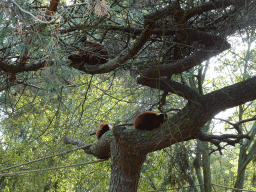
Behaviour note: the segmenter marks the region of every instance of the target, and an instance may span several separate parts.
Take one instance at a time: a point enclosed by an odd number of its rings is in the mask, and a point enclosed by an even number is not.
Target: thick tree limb
[[[161,80],[163,79],[158,80],[146,78],[141,77],[137,79],[138,83],[148,86],[152,88],[156,88],[176,94],[188,100],[193,101],[196,103],[201,103],[202,105],[206,105],[209,109],[212,108],[212,110],[219,109],[218,111],[214,111],[214,113],[217,113],[228,108],[229,108],[243,104],[256,98],[256,76],[249,79],[224,88],[218,90],[202,96],[191,88],[185,85],[169,80]]]
[[[151,68],[149,69],[145,72],[143,74],[144,77],[148,77],[153,78],[161,76],[169,76],[171,75],[180,73],[191,68],[200,64],[204,61],[211,58],[212,57],[217,55],[225,50],[229,49],[230,48],[230,44],[229,44],[225,41],[218,39],[220,40],[216,41],[214,47],[213,46],[211,50],[200,50],[195,52],[195,53],[188,57],[177,61],[176,62],[160,65],[159,68]]]
[[[253,77],[244,81],[239,82],[233,85],[225,87],[221,89],[217,90],[205,95],[204,97],[204,101],[206,104],[207,109],[208,107],[209,112],[211,111],[215,113],[218,113],[228,108],[234,107],[245,103],[246,102],[256,99],[256,76]]]
[[[188,86],[182,84],[174,81],[173,80],[155,79],[145,78],[141,77],[137,79],[137,82],[140,84],[161,90],[173,93],[178,95],[190,101],[192,101],[198,104],[200,104],[202,101],[202,95],[197,92],[193,89]]]
[[[98,74],[110,72],[114,70],[124,63],[128,60],[135,56],[144,45],[147,41],[152,33],[154,22],[148,22],[148,24],[145,29],[141,35],[136,41],[131,48],[132,49],[127,49],[120,54],[121,55],[117,57],[113,60],[103,65],[97,65],[92,66],[86,65],[82,65],[79,69],[87,73],[92,74]]]

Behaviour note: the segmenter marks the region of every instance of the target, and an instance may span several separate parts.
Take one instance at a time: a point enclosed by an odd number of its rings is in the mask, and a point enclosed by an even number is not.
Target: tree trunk
[[[111,179],[110,186],[108,191],[111,192],[136,192],[137,190],[139,180],[140,176],[141,167],[144,162],[146,158],[146,154],[139,153],[130,147],[129,146],[124,140],[120,139],[117,138],[119,137],[114,137],[116,138],[112,140],[111,145]]]
[[[244,143],[244,145],[241,146],[240,149],[238,164],[237,177],[237,183],[236,181],[237,185],[236,184],[235,188],[242,189],[243,189],[245,174],[245,168],[243,168],[243,165],[246,160],[247,156],[247,149],[245,148],[249,147]],[[242,105],[239,105],[239,121],[242,120],[242,116],[244,111],[243,110]],[[235,190],[235,192],[240,192],[237,190]],[[245,69],[244,73],[246,71]]]
[[[238,164],[238,168],[237,173],[238,173],[237,178],[237,186],[236,184],[235,188],[242,189],[243,189],[244,182],[245,172],[245,167],[244,169],[243,165],[245,161],[247,156],[246,154],[246,150],[244,146],[241,146],[240,149]],[[235,192],[240,192],[237,190],[235,190]]]
[[[199,152],[199,148],[202,147],[198,145],[200,145],[198,141],[197,142],[197,148],[196,157],[194,161],[195,162],[193,162],[197,177],[198,181],[200,185],[200,191],[202,192],[206,191],[204,190],[204,186],[203,177],[201,171],[201,152]]]
[[[208,142],[197,141],[201,143],[203,147],[202,156],[203,169],[204,179],[204,188],[205,192],[210,192],[212,191],[211,176],[210,163],[210,159],[208,147]]]

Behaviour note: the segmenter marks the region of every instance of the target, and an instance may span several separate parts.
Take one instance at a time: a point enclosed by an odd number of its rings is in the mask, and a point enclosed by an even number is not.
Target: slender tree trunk
[[[204,186],[203,177],[201,171],[201,161],[202,163],[201,158],[201,153],[199,151],[200,145],[199,147],[199,143],[197,140],[197,148],[196,157],[193,164],[194,164],[194,166],[196,173],[198,181],[200,185],[200,191],[203,192],[204,192]]]
[[[242,145],[240,148],[239,158],[238,162],[237,179],[237,186],[236,184],[235,188],[243,189],[245,173],[245,168],[243,168],[243,165],[247,157],[247,152],[246,147],[247,147],[246,145]],[[243,110],[242,105],[239,105],[239,121],[242,120],[242,116],[244,111]],[[240,191],[236,190],[234,191],[238,192]],[[244,73],[246,70],[245,68],[245,70]]]
[[[208,142],[197,141],[200,142],[203,147],[202,156],[203,171],[204,179],[204,188],[205,192],[212,192],[211,174],[210,165],[210,159],[208,147]]]
[[[245,160],[247,155],[246,154],[246,150],[244,149],[240,149],[239,157],[238,168],[237,173],[240,175],[237,175],[237,179],[238,181],[236,186],[235,187],[239,189],[243,189],[244,182],[245,172],[245,168],[244,170],[242,166]],[[237,189],[235,192],[239,192]],[[240,172],[241,170],[241,174]]]

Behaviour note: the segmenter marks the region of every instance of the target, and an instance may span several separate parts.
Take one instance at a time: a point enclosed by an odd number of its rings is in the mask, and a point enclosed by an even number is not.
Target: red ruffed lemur
[[[164,123],[164,121],[168,119],[168,115],[165,113],[158,113],[160,114],[151,111],[147,111],[138,115],[135,120],[134,125],[135,128],[141,130],[145,130],[150,131],[156,128],[160,127],[160,125]]]
[[[100,139],[102,135],[108,131],[113,129],[113,126],[109,124],[100,124],[96,132],[96,136],[98,140]]]
[[[109,53],[108,49],[102,45],[103,44],[91,42],[87,40],[87,36],[84,36],[80,38],[79,43],[83,45],[83,48],[72,46],[78,50],[76,53],[77,54],[69,55],[68,58],[70,60],[75,64],[86,64],[84,63],[91,65],[103,64],[107,63],[110,56]]]

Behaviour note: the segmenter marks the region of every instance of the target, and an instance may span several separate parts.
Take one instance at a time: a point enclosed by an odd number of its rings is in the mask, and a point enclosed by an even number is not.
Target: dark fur
[[[135,121],[134,124],[135,128],[141,130],[145,130],[150,131],[157,128],[161,126],[168,117],[168,115],[166,114],[159,114],[149,111],[141,113],[137,116]]]
[[[92,65],[103,64],[107,63],[110,56],[109,53],[108,49],[101,44],[88,41],[87,40],[87,36],[83,37],[78,41],[85,47],[84,49],[76,48],[81,50],[76,52],[78,53],[71,55],[69,55],[68,58],[70,60],[74,63],[72,64],[87,64]]]

